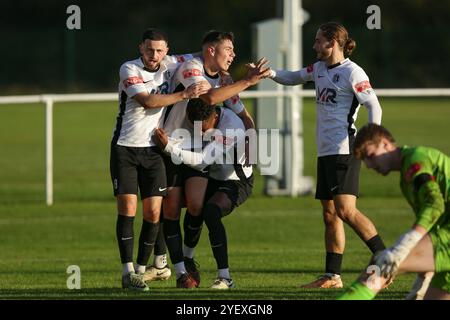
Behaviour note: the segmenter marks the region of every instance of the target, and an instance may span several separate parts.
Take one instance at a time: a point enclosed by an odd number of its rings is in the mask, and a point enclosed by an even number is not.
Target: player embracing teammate
[[[165,244],[160,229],[160,210],[163,198],[166,194],[167,184],[163,159],[160,151],[152,140],[152,134],[162,123],[163,107],[185,99],[196,97],[207,91],[206,83],[199,83],[176,93],[171,93],[170,88],[171,79],[179,63],[176,57],[167,56],[168,48],[168,38],[162,31],[155,29],[148,29],[143,34],[139,48],[141,55],[138,59],[126,62],[120,67],[119,98],[119,111],[111,143],[110,170],[114,194],[117,200],[117,214],[116,233],[121,261],[123,265],[122,287],[142,291],[149,289],[144,280],[147,262],[155,246],[154,266],[166,271]],[[143,210],[143,218],[136,267],[133,263],[134,231],[134,220],[136,213],[138,192],[140,192]],[[180,59],[193,58],[189,55]]]
[[[229,189],[232,194],[222,193],[223,199],[214,198],[209,199],[209,194],[215,175],[209,170],[215,166],[194,166],[184,157],[180,163],[174,165],[172,145],[165,137],[174,135],[178,129],[183,129],[194,137],[194,121],[207,121],[200,116],[189,119],[187,111],[191,101],[181,101],[168,108],[165,115],[164,130],[157,131],[156,139],[161,147],[166,153],[165,162],[168,181],[168,195],[163,202],[164,232],[167,245],[177,278],[177,288],[191,288],[198,287],[200,283],[200,276],[194,256],[204,220],[208,228],[210,240],[218,270],[218,278],[211,287],[217,289],[227,289],[234,286],[228,268],[226,234],[221,218],[242,202],[237,201],[238,187]],[[218,112],[222,117],[235,118],[231,124],[240,129],[254,129],[254,123],[241,101],[238,94],[249,87],[256,84],[267,75],[268,70],[264,66],[266,60],[262,59],[249,69],[244,78],[234,83],[228,74],[228,70],[235,57],[234,46],[234,37],[233,33],[212,30],[204,36],[201,55],[181,65],[174,78],[175,92],[205,81],[212,86],[208,92],[200,96],[194,105],[210,111],[210,116],[218,104],[222,105]],[[177,142],[176,147],[185,152],[189,152],[196,147],[189,138]],[[185,237],[183,242],[180,224],[181,208],[185,205],[187,209],[183,224]],[[239,179],[239,177],[229,172],[221,179],[228,180]],[[246,179],[251,177],[251,167],[246,167]]]
[[[200,58],[190,61],[192,55],[173,57],[167,56],[168,48],[167,36],[161,30],[149,29],[144,32],[140,47],[141,58],[123,63],[120,69],[119,98],[119,112],[111,143],[110,171],[118,211],[116,233],[121,261],[123,265],[122,287],[142,291],[149,291],[146,281],[157,278],[166,279],[170,274],[165,257],[165,247],[160,226],[161,208],[163,208],[165,237],[177,278],[177,288],[191,288],[199,286],[200,278],[193,256],[203,222],[203,215],[209,215],[205,221],[209,229],[214,252],[219,268],[218,279],[211,288],[227,289],[233,285],[228,269],[225,231],[221,222],[222,214],[226,214],[243,201],[236,198],[237,189],[233,189],[228,196],[231,200],[223,204],[218,215],[211,201],[203,208],[209,178],[207,168],[196,170],[184,164],[174,164],[167,149],[165,154],[156,146],[155,141],[165,149],[157,135],[154,140],[155,129],[164,127],[169,133],[175,128],[184,128],[192,131],[192,124],[186,116],[188,99],[200,97],[205,105],[212,111],[216,104],[223,103],[225,108],[230,108],[239,123],[239,127],[254,128],[254,123],[239,98],[238,93],[255,84],[267,76],[268,69],[264,67],[264,58],[251,67],[244,78],[234,83],[227,72],[235,56],[233,42],[235,37],[229,32],[210,31],[205,37]],[[138,191],[142,197],[143,219],[136,266],[133,262],[134,232],[133,228],[137,205]],[[183,253],[179,220],[181,208],[187,206],[185,229],[186,239]],[[147,263],[155,246],[155,258],[152,267],[147,269]],[[246,178],[251,178],[251,167],[246,170]],[[236,177],[229,172],[223,177],[232,179]],[[185,141],[185,148],[191,149],[190,141]],[[179,63],[187,61],[178,71]],[[252,189],[246,188],[247,197]],[[224,111],[221,115],[229,114],[228,109]],[[217,251],[220,243],[221,253]]]

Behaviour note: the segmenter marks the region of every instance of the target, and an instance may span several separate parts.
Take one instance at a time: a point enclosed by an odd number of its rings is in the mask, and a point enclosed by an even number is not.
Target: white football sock
[[[135,271],[134,267],[133,262],[128,262],[130,263],[124,263],[123,266],[123,275],[126,275],[130,273],[134,273]]]
[[[142,274],[145,273],[146,269],[146,268],[145,264],[144,266],[140,265],[137,265],[137,272],[138,274]]]
[[[183,260],[182,262],[177,263],[173,265],[173,266],[175,270],[177,280],[182,274],[187,273],[185,266]]]
[[[230,273],[229,272],[229,268],[224,268],[226,269],[218,269],[218,277],[220,278],[231,279]]]
[[[193,259],[195,254],[195,248],[191,248],[186,246],[186,245],[183,244],[183,252],[184,256],[188,258]]]

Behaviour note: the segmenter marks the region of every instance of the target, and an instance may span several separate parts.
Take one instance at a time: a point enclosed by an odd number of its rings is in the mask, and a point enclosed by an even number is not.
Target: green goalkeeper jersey
[[[411,147],[405,146],[401,148],[402,158],[402,163],[400,179],[400,184],[402,192],[405,197],[414,210],[416,217],[416,223],[424,228],[428,231],[450,224],[450,158],[443,153],[433,148],[421,147]]]

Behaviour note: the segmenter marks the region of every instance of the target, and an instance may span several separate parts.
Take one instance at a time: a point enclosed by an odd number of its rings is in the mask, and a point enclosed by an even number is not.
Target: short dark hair
[[[142,42],[145,42],[146,39],[157,41],[161,41],[162,40],[166,42],[168,45],[168,37],[166,33],[161,30],[154,28],[147,28],[143,33],[142,38]]]
[[[216,108],[215,106],[211,106],[209,105],[201,99],[200,98],[196,98],[194,99],[190,99],[187,105],[187,109],[186,111],[188,119],[193,123],[195,121],[203,121],[209,119],[215,112],[216,114]]]
[[[206,44],[211,44],[219,42],[225,40],[229,40],[234,43],[234,34],[231,32],[213,30],[209,30],[205,35],[202,42],[202,46]]]
[[[391,133],[383,126],[372,123],[363,126],[358,132],[355,141],[354,140],[353,152],[356,158],[360,159],[364,159],[364,151],[367,145],[378,145],[383,137],[395,145],[395,140]]]

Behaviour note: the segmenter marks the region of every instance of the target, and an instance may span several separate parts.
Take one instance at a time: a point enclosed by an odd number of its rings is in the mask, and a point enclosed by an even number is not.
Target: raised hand
[[[267,65],[269,61],[264,57],[260,59],[255,63],[249,63],[245,65],[248,69],[245,79],[251,84],[249,85],[255,85],[261,80],[268,77],[270,73],[270,69]]]

